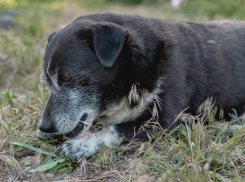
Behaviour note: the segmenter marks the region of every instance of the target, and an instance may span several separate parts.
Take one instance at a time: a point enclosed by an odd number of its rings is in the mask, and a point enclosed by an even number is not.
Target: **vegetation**
[[[215,1],[207,0],[186,0],[178,11],[174,11],[168,0],[156,1],[149,6],[147,0],[134,0],[141,5],[121,5],[119,0],[75,1],[70,5],[65,1],[19,1],[15,0],[5,1],[0,1],[0,10],[9,10],[14,8],[18,13],[15,28],[8,30],[0,30],[0,161],[0,181],[4,175],[18,174],[22,176],[29,172],[36,172],[40,175],[42,170],[48,173],[69,173],[78,167],[82,174],[91,170],[98,171],[102,168],[108,169],[110,176],[119,176],[123,180],[131,181],[140,178],[150,181],[178,181],[245,181],[245,128],[238,127],[235,131],[233,124],[245,125],[245,120],[238,118],[235,111],[231,114],[232,122],[222,121],[222,111],[219,121],[215,120],[217,110],[209,99],[200,108],[198,116],[193,116],[181,113],[177,118],[182,119],[184,123],[171,132],[162,131],[150,136],[150,141],[143,143],[136,141],[132,141],[124,148],[111,149],[104,147],[92,158],[88,160],[83,159],[79,162],[73,162],[54,151],[62,143],[52,140],[39,140],[31,135],[37,129],[48,95],[46,88],[39,80],[42,69],[42,62],[47,38],[49,34],[60,29],[80,15],[101,11],[110,11],[124,13],[136,13],[146,16],[150,16],[158,18],[188,21],[196,21],[230,19],[244,19],[245,2],[241,0],[234,1],[228,0],[219,0]],[[16,157],[18,153],[26,150],[28,148],[41,154],[38,159],[40,163],[25,171]]]

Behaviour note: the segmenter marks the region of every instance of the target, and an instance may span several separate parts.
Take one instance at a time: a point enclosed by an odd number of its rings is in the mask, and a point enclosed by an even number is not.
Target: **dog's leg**
[[[148,125],[144,127],[142,121],[131,121],[133,122],[129,122],[118,124],[115,126],[118,137],[119,136],[124,138],[123,142],[126,142],[131,140],[132,139],[140,141],[145,141],[149,139],[148,136],[150,136],[153,132],[154,125]],[[157,128],[156,131],[159,131]]]
[[[173,124],[174,119],[173,117],[169,117],[169,119],[165,122],[162,123],[160,127],[159,124],[156,123],[155,125],[153,124],[154,122],[149,123],[144,126],[145,123],[140,120],[123,123],[115,125],[115,128],[118,136],[122,138],[123,138],[122,142],[127,142],[131,140],[132,139],[140,141],[147,141],[149,138],[153,133],[154,132],[158,132],[164,130],[170,130],[174,128],[180,124],[182,120],[178,120],[174,123]]]
[[[92,156],[95,152],[101,148],[101,145],[105,145],[105,146],[113,148],[118,146],[120,143],[120,136],[118,132],[116,130],[115,125],[110,125],[109,129],[97,132],[90,135],[85,135],[75,138],[77,139],[70,140],[63,144],[59,150],[57,151],[60,151],[62,155],[63,153],[71,159],[74,160],[78,160],[82,158],[83,157],[87,158]]]

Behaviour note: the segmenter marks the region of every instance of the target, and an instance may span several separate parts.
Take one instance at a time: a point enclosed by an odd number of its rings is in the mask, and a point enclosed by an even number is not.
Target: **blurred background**
[[[91,13],[102,12],[108,11],[118,13],[135,14],[162,19],[166,19],[182,21],[191,21],[196,22],[224,20],[245,20],[245,0],[0,0],[0,109],[13,102],[18,95],[23,95],[29,97],[37,97],[44,101],[46,98],[45,86],[40,81],[40,75],[42,71],[43,58],[48,36],[52,32],[57,31],[73,21],[77,17]]]

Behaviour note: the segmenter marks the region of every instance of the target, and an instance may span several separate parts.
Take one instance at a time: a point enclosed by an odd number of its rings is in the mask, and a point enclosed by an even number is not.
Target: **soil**
[[[83,182],[88,181],[106,181],[115,182],[124,181],[128,181],[132,172],[131,170],[134,163],[134,158],[133,154],[125,154],[124,157],[115,163],[116,167],[116,171],[111,165],[105,165],[100,167],[96,167],[88,163],[86,169],[86,173],[79,167],[69,174],[50,174],[43,172],[28,172],[32,169],[36,168],[40,163],[40,154],[34,152],[28,149],[23,149],[22,151],[15,153],[15,157],[19,163],[22,170],[22,172],[14,172],[13,170],[10,176],[5,169],[0,170],[0,182],[28,182],[55,181],[79,181]]]

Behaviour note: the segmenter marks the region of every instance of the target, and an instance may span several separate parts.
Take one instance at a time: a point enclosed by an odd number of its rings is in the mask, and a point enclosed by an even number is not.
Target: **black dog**
[[[42,78],[49,88],[50,95],[44,111],[40,126],[40,130],[47,133],[65,133],[70,140],[61,147],[61,151],[74,160],[84,157],[89,157],[100,148],[100,143],[109,146],[117,146],[123,136],[130,140],[144,122],[152,118],[152,111],[154,104],[158,105],[159,115],[158,121],[164,129],[175,127],[178,123],[171,125],[177,115],[187,107],[189,113],[195,114],[200,104],[210,97],[214,97],[218,106],[223,108],[226,113],[234,107],[239,114],[244,113],[245,97],[245,22],[191,23],[159,20],[132,15],[125,15],[106,13],[89,15],[81,17],[60,31],[50,35],[44,59],[44,70]],[[89,137],[85,133],[91,126],[82,124],[81,120],[91,124],[95,120],[112,125],[108,131],[100,131]],[[152,128],[148,128],[139,134],[134,139],[147,140],[147,132],[152,132]]]

